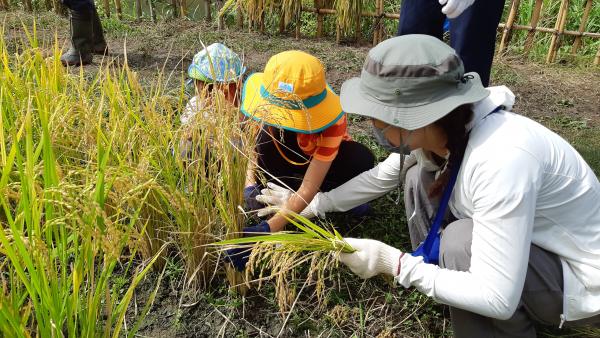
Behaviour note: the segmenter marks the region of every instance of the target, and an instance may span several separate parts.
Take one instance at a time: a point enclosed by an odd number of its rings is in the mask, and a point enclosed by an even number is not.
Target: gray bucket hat
[[[442,118],[460,105],[477,102],[488,96],[490,92],[484,88],[477,73],[464,73],[463,63],[454,50],[439,39],[430,36],[414,34],[396,37],[383,41],[370,50],[363,66],[361,77],[348,80],[342,85],[340,99],[344,111],[377,119],[408,130],[414,130],[430,124]]]

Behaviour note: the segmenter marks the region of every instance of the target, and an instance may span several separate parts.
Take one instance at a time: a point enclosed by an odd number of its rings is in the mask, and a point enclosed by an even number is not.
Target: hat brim
[[[474,76],[473,78],[458,90],[442,99],[437,101],[422,105],[410,107],[396,107],[387,105],[364,93],[360,85],[361,79],[357,77],[346,81],[343,83],[340,95],[340,99],[343,110],[349,113],[360,115],[377,119],[387,123],[404,129],[411,130],[419,129],[432,123],[442,118],[461,105],[473,103],[477,102],[485,98],[489,95],[489,91],[482,86],[478,73],[466,73]]]
[[[325,98],[320,103],[313,107],[302,109],[292,109],[279,106],[269,101],[261,95],[261,86],[263,83],[264,73],[254,73],[248,77],[243,86],[241,104],[241,110],[243,114],[253,119],[268,125],[300,133],[308,134],[321,132],[336,123],[344,114],[341,106],[339,97],[327,85]]]
[[[197,80],[208,83],[233,83],[239,81],[243,76],[246,71],[246,67],[242,67],[239,74],[234,77],[226,79],[216,79],[218,80],[213,79],[211,75],[207,75],[203,73],[198,69],[195,69],[194,63],[188,66],[188,77],[192,79]]]

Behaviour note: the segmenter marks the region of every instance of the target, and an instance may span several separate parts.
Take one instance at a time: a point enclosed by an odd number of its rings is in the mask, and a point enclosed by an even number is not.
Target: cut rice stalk
[[[277,251],[283,251],[298,252],[303,251],[338,252],[351,253],[355,251],[332,226],[333,233],[298,214],[289,212],[283,216],[293,225],[301,231],[299,232],[280,232],[260,235],[251,237],[244,237],[226,240],[214,243],[211,245],[220,246],[243,246],[248,247],[258,243],[273,244],[277,244]]]

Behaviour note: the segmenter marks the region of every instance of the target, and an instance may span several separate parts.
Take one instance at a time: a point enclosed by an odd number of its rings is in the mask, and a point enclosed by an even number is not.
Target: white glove
[[[474,3],[475,0],[439,0],[440,5],[444,5],[443,6],[441,11],[449,18],[452,19],[458,17],[465,10]]]
[[[256,200],[268,206],[257,210],[257,216],[262,217],[275,213],[285,206],[285,205],[288,200],[295,192],[289,189],[280,186],[274,183],[268,182],[267,185],[268,188],[261,190],[261,194],[256,196]],[[299,215],[309,218],[312,218],[316,215],[312,211],[310,203]],[[311,202],[312,203],[319,196],[315,196]],[[322,193],[317,193],[318,195]]]
[[[344,238],[345,241],[357,251],[350,253],[341,253],[339,258],[341,262],[348,266],[352,272],[364,279],[372,277],[379,274],[385,274],[395,276],[399,273],[398,269],[402,255],[401,251],[376,240],[366,239]]]

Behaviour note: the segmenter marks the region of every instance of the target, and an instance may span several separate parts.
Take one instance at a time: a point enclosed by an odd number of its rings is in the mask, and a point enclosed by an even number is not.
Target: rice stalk
[[[336,11],[337,24],[342,30],[346,32],[350,31],[355,25],[366,5],[364,0],[335,0],[333,5]]]
[[[123,272],[118,264],[145,222],[141,220],[142,211],[150,206],[145,202],[159,183],[156,173],[140,174],[140,165],[147,167],[131,147],[143,147],[135,144],[150,139],[139,135],[143,121],[137,114],[139,108],[153,100],[143,100],[140,88],[126,70],[104,67],[89,81],[82,74],[71,74],[60,64],[58,44],[53,45],[54,56],[45,59],[33,27],[33,31],[26,31],[29,40],[20,42],[17,54],[8,53],[5,34],[0,39],[0,150],[2,162],[0,178],[0,329],[8,336],[119,336],[123,319],[129,305],[133,291],[165,249],[163,244],[140,268],[130,272],[132,283],[126,287],[124,296],[112,291],[114,277]]]
[[[331,232],[311,221],[305,217],[289,211],[282,215],[293,225],[300,231],[298,232],[279,232],[262,235],[225,240],[214,243],[215,246],[235,246],[259,243],[273,244],[277,245],[277,250],[291,252],[315,251],[324,252],[340,252],[351,253],[355,251],[332,226]]]
[[[332,232],[312,222],[303,216],[293,213],[285,213],[287,220],[297,228],[299,232],[279,232],[262,235],[225,240],[212,244],[216,246],[222,246],[226,248],[252,248],[246,271],[246,280],[256,283],[259,289],[266,280],[274,281],[276,297],[280,311],[283,314],[290,309],[296,297],[296,293],[292,281],[296,280],[299,266],[309,265],[306,280],[315,285],[315,292],[320,304],[323,304],[323,297],[325,289],[325,282],[329,277],[338,264],[337,255],[342,252],[350,253],[355,251],[332,226]],[[252,276],[258,276],[255,280]]]

